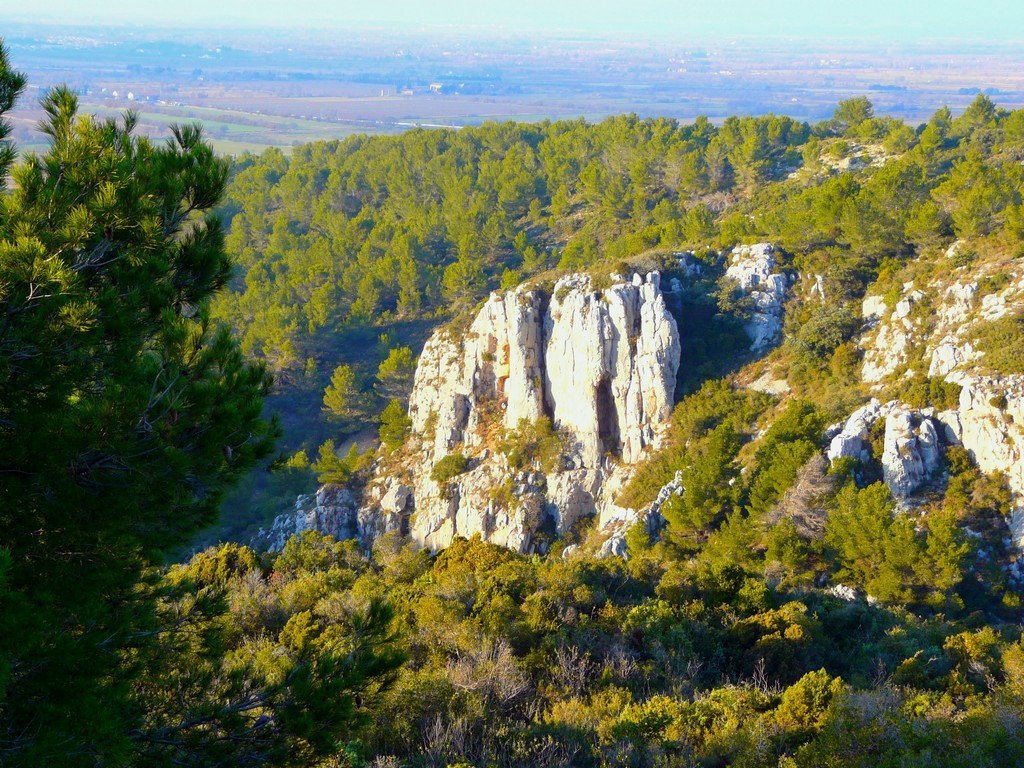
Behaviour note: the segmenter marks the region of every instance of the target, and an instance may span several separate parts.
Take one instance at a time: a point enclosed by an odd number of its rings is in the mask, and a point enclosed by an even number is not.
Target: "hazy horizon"
[[[395,0],[374,4],[312,0],[287,6],[273,0],[224,0],[214,5],[202,0],[181,0],[173,6],[143,6],[131,0],[107,0],[100,9],[85,0],[35,0],[31,10],[0,9],[0,22],[96,25],[120,24],[165,27],[209,26],[242,28],[339,29],[372,26],[393,26],[405,29],[470,30],[511,33],[543,31],[554,34],[589,34],[603,37],[644,36],[658,39],[715,36],[778,38],[839,38],[910,43],[940,39],[1009,41],[1024,38],[1024,5],[1006,0],[990,0],[967,6],[956,0],[934,0],[924,12],[919,3],[866,0],[858,4],[804,0],[786,0],[768,5],[754,0],[725,0],[714,5],[694,0],[635,0],[624,15],[622,3],[605,0],[530,0],[478,2],[468,6],[453,0],[439,0],[429,5],[408,0]]]

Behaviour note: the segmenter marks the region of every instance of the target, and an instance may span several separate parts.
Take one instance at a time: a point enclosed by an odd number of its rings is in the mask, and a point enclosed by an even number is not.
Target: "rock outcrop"
[[[657,427],[670,416],[680,353],[679,330],[661,291],[659,274],[654,272],[598,290],[588,275],[561,277],[550,290],[530,286],[491,295],[463,335],[449,328],[436,332],[425,345],[417,368],[409,408],[413,431],[407,446],[396,459],[382,462],[368,485],[358,514],[360,535],[368,540],[386,530],[401,530],[429,549],[444,548],[456,536],[480,534],[483,539],[523,552],[540,549],[583,517],[602,514],[625,472],[657,439]],[[563,443],[554,466],[514,466],[498,448],[502,437],[547,418]],[[431,476],[431,469],[444,456],[457,452],[469,458],[466,471],[439,485]]]
[[[257,548],[275,551],[282,549],[286,541],[292,536],[310,529],[340,539],[355,538],[359,536],[358,504],[351,490],[337,485],[329,484],[319,488],[315,494],[301,495],[296,498],[294,512],[276,517],[269,528],[260,529],[252,542]]]
[[[1017,500],[1017,507],[1008,520],[1014,544],[1020,549],[1024,549],[1024,376],[1018,375],[998,376],[962,375],[956,378],[961,385],[958,408],[938,413],[938,419],[944,428],[946,439],[965,448],[982,471],[1004,473],[1007,483]]]
[[[679,360],[679,336],[675,321],[665,305],[657,272],[598,291],[592,290],[588,275],[572,275],[558,280],[550,296],[540,289],[526,288],[492,295],[472,323],[464,339],[455,339],[449,330],[434,334],[425,346],[418,365],[409,410],[415,434],[428,436],[435,457],[443,456],[459,444],[471,449],[487,442],[482,425],[497,411],[504,428],[511,429],[549,414],[556,428],[565,430],[575,440],[575,465],[595,469],[609,452],[632,464],[653,439],[653,427],[669,415]]]
[[[905,500],[926,483],[939,466],[942,455],[939,437],[929,410],[922,411],[896,406],[886,417],[883,453],[881,459],[883,478],[893,496],[898,499]]]
[[[752,304],[750,316],[743,326],[751,340],[750,351],[759,352],[764,351],[775,345],[781,338],[782,328],[783,308],[789,284],[786,275],[779,273],[773,244],[760,243],[753,245],[737,246],[731,253],[725,277],[735,283],[739,290],[749,298]]]
[[[584,518],[595,517],[605,540],[599,554],[623,554],[627,530],[641,519],[657,529],[660,504],[681,490],[678,478],[665,486],[652,506],[641,510],[618,507],[613,500],[630,477],[632,467],[656,444],[671,411],[680,357],[679,330],[665,299],[677,310],[683,284],[675,277],[664,294],[658,272],[611,277],[611,284],[600,288],[589,275],[568,275],[547,286],[529,285],[491,295],[464,330],[451,326],[435,332],[425,345],[417,367],[409,407],[411,433],[405,448],[378,461],[361,495],[332,485],[297,500],[295,511],[282,516],[256,538],[259,545],[279,548],[289,535],[311,529],[368,543],[385,532],[398,531],[433,551],[447,546],[456,536],[474,536],[521,552],[542,551]],[[877,391],[896,383],[896,375],[928,376],[961,386],[958,406],[939,412],[873,399],[826,433],[828,459],[876,460],[890,492],[905,507],[931,486],[946,445],[961,444],[984,472],[1004,472],[1018,508],[1009,519],[1013,542],[1024,549],[1024,377],[986,371],[983,356],[972,344],[975,324],[1005,316],[1024,296],[1024,270],[1013,262],[990,274],[971,272],[971,282],[936,277],[863,299],[862,378]],[[754,307],[745,325],[754,352],[765,352],[781,338],[783,309],[790,287],[769,243],[734,248],[725,275]],[[767,369],[750,386],[785,397],[789,385]],[[433,467],[453,452],[462,455],[458,475],[434,478]],[[678,260],[685,280],[701,268],[685,253]],[[823,282],[816,281],[810,297],[823,300]]]
[[[862,304],[862,313],[866,322],[878,327],[871,343],[866,347],[862,367],[862,380],[871,383],[878,382],[891,375],[908,362],[908,355],[921,322],[914,309],[926,295],[920,291],[914,290],[911,282],[904,286],[904,294],[890,311],[883,298],[875,296],[867,297]]]
[[[933,415],[940,428],[934,440],[927,426],[924,433],[904,420],[894,424],[888,483],[903,492],[915,485],[934,455],[933,443],[962,444],[983,472],[1003,472],[1018,504],[1008,520],[1012,538],[1018,549],[1024,548],[1024,430],[1024,376],[999,374],[986,369],[984,357],[972,342],[978,324],[1004,317],[1024,300],[1024,269],[1014,261],[970,270],[970,279],[950,280],[945,274],[918,288],[906,282],[895,301],[878,296],[865,297],[862,308],[867,330],[861,342],[864,349],[862,379],[878,387],[901,370],[915,368],[931,377],[961,386],[958,406]],[[841,450],[852,456],[858,449],[856,425],[851,425],[851,435],[836,435],[829,455]],[[946,255],[952,257],[963,244],[955,243]]]
[[[994,292],[985,292],[979,279],[949,283],[937,279],[919,289],[912,282],[904,283],[898,297],[866,296],[862,303],[862,314],[868,331],[862,339],[863,354],[862,377],[865,382],[878,384],[905,367],[914,366],[926,369],[929,377],[945,377],[978,361],[981,356],[971,343],[972,332],[978,322],[996,320],[1010,312],[1024,294],[1024,274],[1011,279],[1000,273],[1008,283],[1006,287]],[[922,347],[924,351],[924,359],[913,359],[912,353],[919,354]]]
[[[842,458],[852,458],[859,461],[868,461],[871,457],[869,438],[870,429],[876,421],[887,416],[892,404],[883,405],[873,397],[870,402],[854,411],[843,424],[832,426],[826,433],[829,444],[827,454],[830,461],[834,462]]]
[[[834,426],[825,435],[830,439],[827,455],[831,462],[847,457],[866,462],[872,458],[870,431],[876,423],[884,418],[883,452],[877,457],[881,465],[883,478],[894,498],[904,502],[923,486],[934,474],[939,467],[942,455],[941,440],[933,418],[935,413],[930,409],[916,410],[894,401],[883,404],[873,398],[869,403],[854,411],[844,424]]]

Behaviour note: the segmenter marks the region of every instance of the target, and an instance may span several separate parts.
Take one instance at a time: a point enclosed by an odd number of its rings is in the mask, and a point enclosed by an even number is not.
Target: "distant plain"
[[[822,39],[813,44],[781,38],[661,41],[655,44],[590,37],[530,37],[479,30],[366,28],[340,32],[174,30],[125,26],[90,28],[7,24],[3,33],[15,59],[29,75],[30,87],[14,117],[17,141],[26,150],[41,148],[39,97],[50,87],[65,82],[78,92],[84,110],[105,117],[136,109],[143,132],[163,137],[172,122],[201,121],[218,151],[228,154],[292,147],[308,141],[341,138],[358,133],[395,133],[418,126],[461,126],[492,120],[595,119],[623,112],[688,120],[704,114],[717,122],[732,114],[785,114],[813,121],[827,117],[838,100],[854,95],[868,94],[879,113],[921,123],[942,104],[961,110],[979,92],[987,92],[1002,108],[1024,107],[1024,51],[1006,43],[926,41],[907,44]]]

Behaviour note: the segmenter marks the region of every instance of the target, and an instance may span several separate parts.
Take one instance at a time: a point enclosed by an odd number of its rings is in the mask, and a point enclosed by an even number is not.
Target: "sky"
[[[642,35],[663,37],[707,35],[734,35],[776,37],[804,37],[883,38],[901,40],[968,38],[997,40],[1024,39],[1024,0],[369,0],[97,0],[0,0],[0,20],[107,24],[114,23],[192,26],[203,24],[222,26],[338,27],[372,25],[412,27],[485,27],[508,31],[588,32],[603,35]]]

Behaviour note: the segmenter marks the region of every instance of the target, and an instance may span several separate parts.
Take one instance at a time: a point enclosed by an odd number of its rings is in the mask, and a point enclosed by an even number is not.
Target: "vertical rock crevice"
[[[598,381],[594,397],[595,401],[598,435],[601,445],[605,452],[615,455],[620,455],[620,440],[618,422],[618,415],[613,397],[609,378],[603,377]]]

